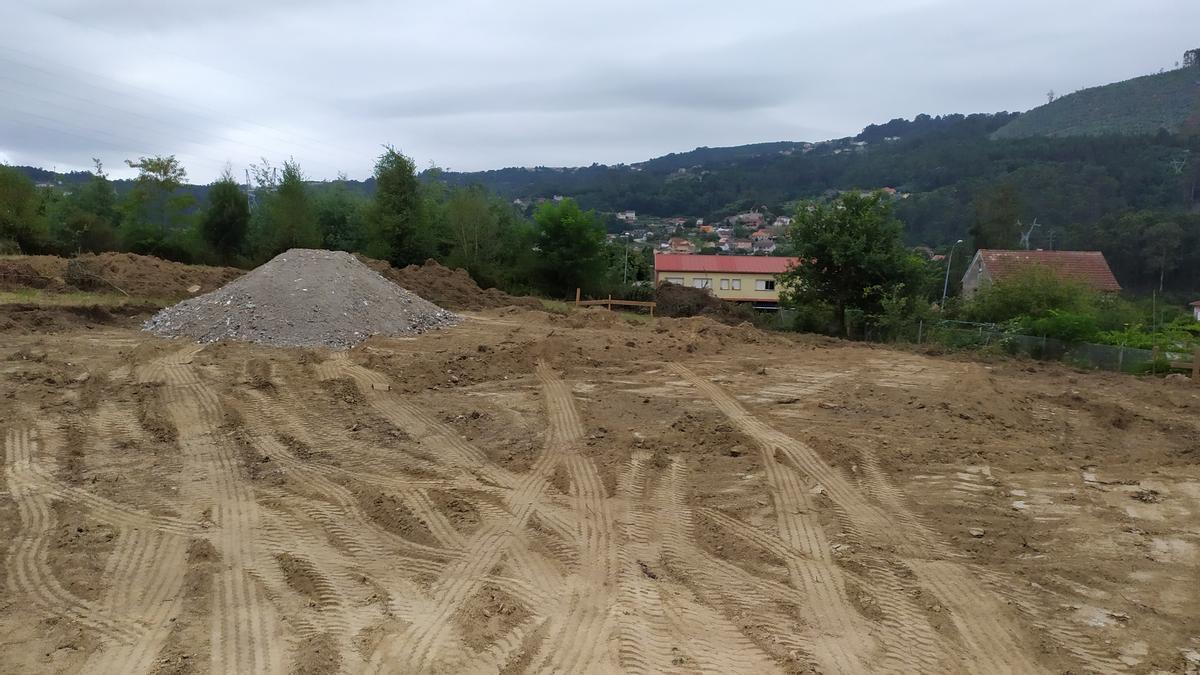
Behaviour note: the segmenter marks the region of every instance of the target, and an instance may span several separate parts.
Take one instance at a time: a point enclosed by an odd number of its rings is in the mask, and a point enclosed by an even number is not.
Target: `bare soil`
[[[514,308],[473,312],[456,327],[403,339],[373,338],[349,351],[168,340],[141,333],[131,321],[95,321],[84,313],[56,310],[50,330],[0,310],[0,432],[4,461],[0,514],[0,672],[813,672],[1195,672],[1200,649],[1200,386],[1019,361],[985,362],[760,332],[703,318],[632,323],[601,309],[560,315]]]

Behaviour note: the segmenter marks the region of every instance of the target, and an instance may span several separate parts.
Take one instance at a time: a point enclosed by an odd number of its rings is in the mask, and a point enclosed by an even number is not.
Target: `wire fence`
[[[1012,333],[997,325],[948,320],[932,322],[920,322],[899,328],[862,323],[853,330],[850,338],[873,342],[904,342],[920,344],[939,344],[952,349],[984,349],[1041,360],[1059,361],[1081,368],[1140,374],[1152,374],[1194,369],[1196,345],[1167,345],[1153,350],[1116,345],[1065,341],[1045,336],[1035,336]],[[781,326],[786,318],[780,317]]]

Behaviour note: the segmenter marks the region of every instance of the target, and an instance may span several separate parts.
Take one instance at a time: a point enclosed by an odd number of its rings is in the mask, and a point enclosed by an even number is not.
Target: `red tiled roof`
[[[1200,307],[1200,300],[1198,300],[1191,303],[1190,302],[1190,306],[1196,307]]]
[[[799,259],[791,257],[761,256],[678,255],[660,254],[655,256],[655,272],[711,272],[761,274],[782,274]]]
[[[1112,273],[1102,253],[1098,251],[1054,251],[998,250],[980,249],[979,253],[984,267],[991,279],[998,281],[1011,276],[1032,265],[1041,265],[1052,269],[1061,277],[1076,280],[1096,290],[1105,291],[1119,291],[1121,287]]]

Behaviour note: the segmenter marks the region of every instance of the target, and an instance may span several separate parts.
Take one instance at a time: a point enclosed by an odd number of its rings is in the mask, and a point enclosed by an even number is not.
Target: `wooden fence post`
[[[1194,383],[1200,382],[1200,347],[1196,347],[1193,353],[1192,368],[1192,378]]]
[[[575,300],[575,304],[578,308],[581,298],[581,289],[577,287],[576,291]]]
[[[612,311],[612,297],[611,293],[608,297],[609,302],[608,303],[607,307],[608,311]]]

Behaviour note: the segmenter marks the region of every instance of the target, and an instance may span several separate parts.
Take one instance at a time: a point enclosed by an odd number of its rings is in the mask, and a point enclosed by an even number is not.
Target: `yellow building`
[[[779,297],[776,276],[785,272],[797,262],[798,258],[763,256],[675,255],[671,254],[657,254],[655,258],[655,277],[656,285],[665,281],[684,286],[708,289],[719,298],[730,301],[751,303],[762,306],[777,306]]]

